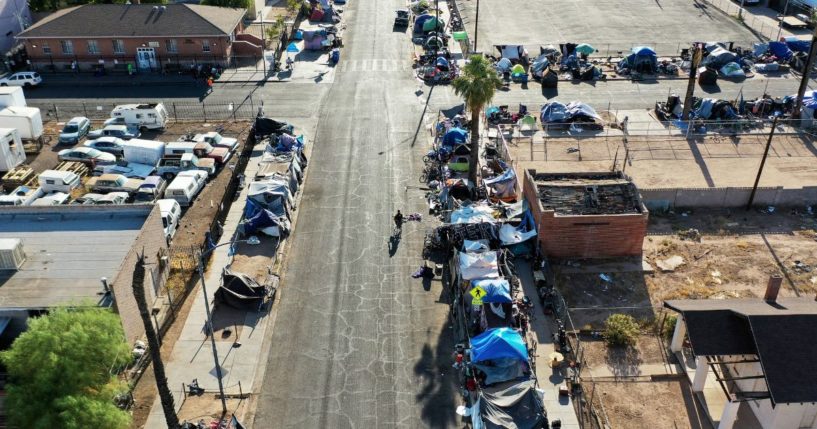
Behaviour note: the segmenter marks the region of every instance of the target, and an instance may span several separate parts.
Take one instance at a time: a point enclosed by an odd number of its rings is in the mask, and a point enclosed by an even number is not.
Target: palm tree
[[[480,114],[485,105],[491,102],[497,89],[503,84],[493,68],[482,55],[472,55],[464,67],[461,75],[452,82],[455,93],[463,98],[467,107],[471,113],[471,125],[470,129],[471,143],[469,173],[469,179],[476,187],[477,167],[479,150]]]
[[[132,286],[133,292],[145,329],[146,336],[148,341],[148,348],[151,354],[153,368],[161,403],[165,416],[167,427],[171,429],[176,429],[180,427],[178,417],[175,412],[174,400],[171,392],[168,386],[168,382],[161,356],[160,343],[158,337],[151,320],[144,291],[145,267],[144,268],[145,261],[144,254],[140,254],[134,270],[132,281]]]

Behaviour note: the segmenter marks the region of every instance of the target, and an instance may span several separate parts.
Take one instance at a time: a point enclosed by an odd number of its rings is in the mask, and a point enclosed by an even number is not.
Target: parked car
[[[102,152],[94,148],[81,146],[69,149],[65,149],[58,152],[58,158],[62,161],[74,161],[97,164],[114,163],[116,162],[116,157],[109,153]]]
[[[217,164],[222,165],[229,160],[231,153],[227,148],[221,147],[214,147],[208,143],[204,142],[177,141],[167,143],[165,147],[165,154],[168,156],[180,156],[187,153],[195,154],[200,160],[206,158],[214,159]]]
[[[161,199],[156,202],[159,206],[162,219],[166,239],[169,243],[175,234],[176,233],[181,215],[181,207],[177,200],[171,199]]]
[[[137,179],[130,179],[123,175],[115,174],[103,174],[103,175],[89,179],[86,184],[86,188],[87,188],[94,192],[106,193],[107,192],[125,192],[129,194],[136,192],[144,181]]]
[[[148,176],[136,192],[134,196],[134,203],[152,203],[162,197],[167,187],[167,181],[159,176]]]
[[[77,198],[70,204],[75,205],[91,205],[95,204],[97,200],[104,196],[104,194],[96,193],[87,193]]]
[[[92,176],[100,176],[104,174],[117,174],[126,176],[128,178],[144,179],[153,174],[155,170],[155,166],[136,163],[130,163],[121,159],[114,163],[95,166],[92,172]]]
[[[176,200],[182,206],[187,206],[191,205],[198,194],[204,187],[207,176],[206,172],[197,170],[181,171],[174,180],[168,186],[165,192],[165,198]]]
[[[215,160],[208,158],[204,159],[200,159],[191,153],[186,153],[178,157],[165,157],[161,159],[158,165],[157,171],[159,175],[171,181],[179,172],[189,170],[201,170],[207,172],[209,176],[215,173]]]
[[[129,197],[129,194],[126,192],[111,192],[101,196],[95,201],[94,205],[120,205],[125,204]]]
[[[38,72],[24,71],[26,72],[17,72],[2,78],[0,78],[0,86],[20,86],[29,87],[36,86],[42,83],[42,78]]]
[[[93,148],[100,151],[112,154],[116,156],[122,156],[124,151],[123,142],[125,141],[117,137],[99,137],[99,138],[85,142],[83,146]]]
[[[179,141],[198,142],[205,142],[215,147],[222,147],[227,148],[230,152],[234,152],[238,146],[238,141],[236,138],[224,137],[219,133],[214,131],[201,134],[197,134],[193,135],[189,134],[179,139]]]
[[[91,123],[89,119],[85,117],[74,117],[66,123],[59,135],[58,143],[63,144],[76,144],[89,133]]]
[[[52,192],[39,198],[32,202],[31,206],[49,206],[67,204],[70,199],[70,195],[66,193],[57,191],[56,192]]]
[[[125,125],[108,125],[101,129],[90,131],[88,135],[89,138],[97,138],[105,136],[117,137],[126,140],[133,138],[137,138],[141,135],[138,129],[134,127]]]

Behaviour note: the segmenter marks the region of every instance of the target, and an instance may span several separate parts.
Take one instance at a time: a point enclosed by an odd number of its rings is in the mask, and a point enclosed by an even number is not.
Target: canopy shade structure
[[[482,362],[495,359],[511,358],[523,361],[528,361],[528,355],[527,348],[521,335],[515,330],[511,328],[498,328],[491,329],[471,339],[471,354],[473,362]]]

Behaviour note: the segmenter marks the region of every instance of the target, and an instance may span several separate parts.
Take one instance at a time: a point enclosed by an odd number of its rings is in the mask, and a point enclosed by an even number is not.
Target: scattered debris
[[[810,265],[806,264],[801,261],[797,260],[794,261],[793,269],[796,271],[801,272],[805,272],[807,273],[812,271],[812,267]]]
[[[766,212],[770,214],[774,212],[776,208],[773,206],[768,206],[768,209],[767,207]]]
[[[581,151],[579,149],[579,148],[574,147],[571,147],[567,148],[567,153],[573,153]]]
[[[709,273],[712,278],[713,282],[719,285],[723,283],[722,278],[721,280],[721,275],[720,271],[716,270],[713,271]]]
[[[701,241],[701,235],[699,230],[694,228],[689,229],[678,232],[679,239],[699,242]]]
[[[603,273],[599,275],[600,279],[606,282],[611,283],[612,281],[612,277],[606,274]]]
[[[672,272],[681,265],[685,264],[684,258],[678,255],[675,255],[671,257],[664,260],[660,260],[656,261],[656,265],[664,272]]]

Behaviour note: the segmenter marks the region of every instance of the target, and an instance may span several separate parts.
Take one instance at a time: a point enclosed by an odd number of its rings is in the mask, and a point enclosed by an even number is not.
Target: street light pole
[[[479,0],[477,0],[476,5],[475,27],[474,30],[474,44],[473,49],[474,53],[479,51],[477,47],[478,38],[478,34],[479,12],[479,4],[480,4]]]
[[[817,27],[815,27],[811,42],[805,67],[803,71],[801,80],[797,95],[795,107],[792,113],[792,119],[799,119],[805,92],[808,86],[808,82],[810,78],[810,75],[814,65],[815,59],[815,54],[817,54]]]
[[[227,407],[222,378],[222,371],[218,355],[215,339],[215,334],[212,322],[211,312],[209,302],[204,276],[204,266],[203,261],[204,257],[212,252],[219,247],[227,245],[233,245],[237,243],[245,242],[249,244],[260,244],[256,236],[246,240],[237,240],[217,245],[200,254],[198,260],[198,272],[201,283],[205,301],[206,323],[207,329],[211,338],[211,344],[218,382],[219,390],[221,397],[222,411],[225,415],[227,412]]]
[[[782,26],[783,20],[786,16],[789,3],[789,0],[787,0],[784,6],[784,8],[783,13],[781,18],[778,22],[778,25],[779,29],[777,35],[776,40],[779,40],[782,32]]]

